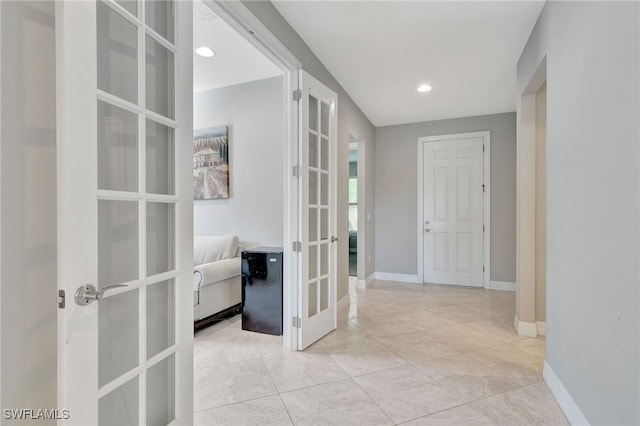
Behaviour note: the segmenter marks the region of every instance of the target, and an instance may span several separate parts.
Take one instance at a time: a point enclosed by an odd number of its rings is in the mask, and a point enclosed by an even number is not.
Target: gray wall
[[[56,394],[57,345],[56,270],[56,166],[54,2],[1,2],[1,60],[2,64],[1,97],[1,230],[1,321],[2,327],[1,408],[56,408]],[[39,421],[43,424],[56,424],[51,421]],[[4,425],[13,421],[3,420]]]
[[[338,300],[348,293],[348,147],[350,135],[364,140],[366,145],[365,202],[365,209],[368,216],[364,229],[366,234],[365,255],[367,259],[365,266],[365,277],[369,276],[374,272],[373,265],[374,260],[372,255],[375,240],[374,229],[374,148],[374,127],[349,96],[299,36],[269,1],[241,1],[280,41],[301,63],[304,69],[335,92],[338,96],[338,207],[337,211],[338,223],[338,283],[337,294]]]
[[[640,168],[639,29],[639,4],[635,2],[547,2],[518,63],[518,93],[522,93],[543,57],[547,56],[547,362],[591,424],[640,424],[640,405],[639,338],[640,334],[639,217]]]
[[[218,200],[199,200],[194,202],[194,235],[216,235],[237,234],[246,248],[261,246],[283,246],[284,185],[283,82],[281,76],[268,79],[205,91],[194,94],[194,130],[225,125],[229,126],[230,198]]]
[[[515,282],[516,146],[516,113],[500,114],[381,127],[376,129],[375,156],[375,196],[376,272],[417,275],[417,250],[417,143],[418,137],[489,130],[491,141],[491,280]]]

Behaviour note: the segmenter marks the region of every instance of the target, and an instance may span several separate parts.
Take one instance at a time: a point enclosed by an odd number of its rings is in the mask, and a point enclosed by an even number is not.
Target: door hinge
[[[485,191],[485,186],[483,183],[482,186],[483,194]]]
[[[485,225],[483,225],[483,234],[485,231]]]
[[[66,301],[65,290],[58,290],[57,304],[60,309],[64,309],[66,305]]]
[[[301,242],[299,241],[294,241],[292,245],[292,248],[294,252],[301,252]]]
[[[295,328],[300,328],[301,324],[301,322],[300,317],[296,316],[294,317],[292,317],[292,326]]]
[[[301,166],[299,165],[297,165],[293,167],[293,177],[300,177],[301,175]]]
[[[483,274],[485,271],[485,265],[483,265]]]
[[[298,89],[293,91],[293,100],[296,101],[300,101],[302,98],[302,90],[300,89]]]
[[[483,144],[483,154],[485,151],[485,147]]]

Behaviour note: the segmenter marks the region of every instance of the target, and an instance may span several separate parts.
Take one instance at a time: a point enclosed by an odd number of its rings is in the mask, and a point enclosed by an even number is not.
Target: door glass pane
[[[156,32],[172,43],[174,42],[174,2],[170,0],[145,1],[145,15],[146,23]]]
[[[136,192],[138,187],[138,124],[137,115],[128,111],[98,100],[98,133],[97,137],[98,145],[98,189]]]
[[[329,235],[329,210],[327,209],[322,209],[321,212],[320,236],[320,240],[324,240],[328,239]]]
[[[318,293],[318,285],[317,281],[313,281],[315,282],[310,283],[308,289],[309,287],[309,292],[308,317],[310,318],[318,313],[317,307],[318,299],[317,291]]]
[[[137,16],[137,1],[135,0],[115,0],[116,4],[117,3],[125,9],[130,13],[135,16]]]
[[[147,205],[147,239],[146,243],[147,251],[147,276],[149,276],[169,271],[174,269],[174,259],[175,255],[174,244],[175,227],[174,212],[175,208],[173,204],[165,203],[155,203],[149,202]]]
[[[168,424],[175,418],[175,357],[173,354],[147,370],[147,386],[146,409],[147,419],[146,424],[150,426],[163,426]]]
[[[98,424],[101,426],[120,426],[139,425],[138,388],[139,377],[137,376],[98,400]]]
[[[329,105],[323,102],[321,104],[321,131],[322,135],[329,136]]]
[[[309,171],[309,203],[310,205],[314,205],[318,203],[318,189],[317,184],[318,186],[317,177],[318,173],[313,171]]]
[[[138,297],[139,289],[135,289],[101,299],[98,304],[98,360],[99,386],[103,386],[138,365],[138,350],[139,346],[138,319]]]
[[[175,195],[174,160],[174,129],[168,127],[164,125],[151,120],[147,119],[146,128],[146,184],[148,193]]]
[[[318,160],[318,136],[310,132],[309,137],[309,167],[317,168],[319,167]]]
[[[101,2],[97,2],[97,76],[98,88],[133,103],[137,103],[138,82],[138,67],[137,28],[123,17]]]
[[[175,303],[174,282],[171,280],[153,284],[147,287],[147,359],[149,359],[171,346],[175,343],[174,317],[175,315]]]
[[[327,243],[320,245],[320,275],[324,275],[328,274],[329,257],[328,243]]]
[[[329,308],[329,282],[328,278],[325,278],[320,281],[320,311],[323,311]]]
[[[318,219],[317,208],[309,208],[309,226],[308,224],[309,238],[310,243],[318,240]]]
[[[100,200],[98,204],[98,288],[137,279],[139,275],[138,242],[138,203],[134,201],[122,201]]]
[[[327,174],[321,174],[321,204],[325,206],[329,205],[329,175]]]
[[[322,137],[321,140],[320,152],[321,160],[321,166],[322,170],[328,171],[329,169],[329,152],[330,150],[329,139]]]
[[[317,267],[318,257],[317,259],[318,253],[317,246],[309,246],[308,270],[309,271],[308,276],[309,281],[317,277]]]
[[[174,54],[147,35],[146,39],[146,108],[168,118],[174,119]]]
[[[309,129],[313,130],[317,132],[318,130],[318,100],[313,96],[309,94]]]

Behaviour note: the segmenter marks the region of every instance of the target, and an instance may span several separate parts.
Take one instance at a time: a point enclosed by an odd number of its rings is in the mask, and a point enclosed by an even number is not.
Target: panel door
[[[129,425],[190,423],[192,419],[192,361],[193,353],[191,275],[192,271],[192,188],[189,164],[192,128],[191,109],[191,7],[189,2],[167,1],[56,1],[58,216],[59,288],[65,292],[64,306],[60,305],[58,320],[59,407],[68,410],[67,424]]]
[[[301,108],[301,149],[301,225],[302,265],[301,269],[299,315],[300,320],[299,337],[299,349],[304,349],[328,333],[336,328],[336,269],[336,251],[337,247],[336,226],[336,171],[337,95],[306,72],[301,71],[300,86],[302,91]]]
[[[453,284],[469,286],[483,286],[483,137],[424,143],[424,187],[423,205],[424,245],[424,282],[444,284]]]

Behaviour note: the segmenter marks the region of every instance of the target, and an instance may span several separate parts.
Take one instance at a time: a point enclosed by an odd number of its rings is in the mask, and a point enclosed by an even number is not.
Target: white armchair
[[[238,237],[233,235],[225,236],[194,236],[194,274],[193,278],[194,298],[194,321],[197,327],[216,319],[228,313],[241,310],[241,256],[242,246],[239,242]]]

